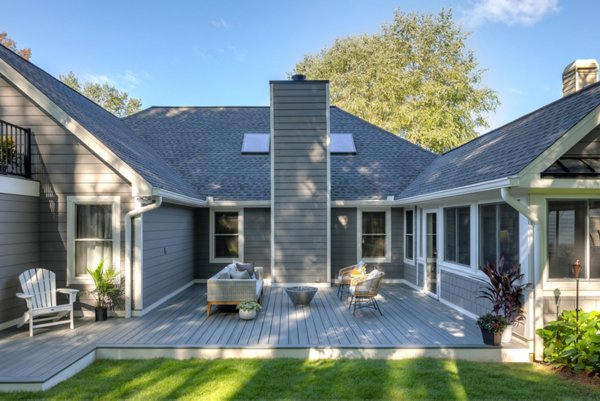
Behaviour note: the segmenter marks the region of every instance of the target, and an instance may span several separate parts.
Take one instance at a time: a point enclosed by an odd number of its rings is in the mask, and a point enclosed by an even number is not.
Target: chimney
[[[563,96],[567,96],[597,82],[598,80],[598,62],[594,59],[580,59],[574,61],[565,68],[562,75],[563,87]]]
[[[273,282],[282,284],[299,283],[328,283],[330,279],[330,168],[329,145],[330,128],[329,81],[306,80],[305,75],[294,75],[291,80],[270,81],[271,107],[271,271]]]

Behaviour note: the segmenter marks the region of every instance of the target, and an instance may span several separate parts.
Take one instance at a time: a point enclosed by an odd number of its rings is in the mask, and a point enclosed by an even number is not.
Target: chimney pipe
[[[563,87],[563,96],[569,95],[597,82],[598,80],[598,62],[594,59],[579,59],[569,64],[564,70],[562,75]]]

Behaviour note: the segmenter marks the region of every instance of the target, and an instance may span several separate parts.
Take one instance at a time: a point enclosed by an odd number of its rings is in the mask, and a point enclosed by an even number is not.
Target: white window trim
[[[209,208],[209,245],[210,249],[209,254],[209,263],[230,263],[235,260],[244,261],[244,230],[243,232],[244,224],[244,208]],[[219,258],[215,257],[214,241],[215,229],[215,222],[214,217],[216,212],[238,212],[238,244],[239,254],[237,258]]]
[[[417,242],[416,227],[416,211],[412,208],[406,208],[404,211],[404,225],[403,238],[404,262],[409,264],[414,265],[417,251],[416,240]],[[406,258],[407,242],[406,240],[407,236],[407,216],[406,218],[408,212],[412,212],[413,216],[413,224],[412,231],[413,243],[412,258]]]
[[[461,205],[443,206],[440,210],[440,214],[441,218],[440,221],[442,229],[441,232],[441,238],[438,238],[438,258],[443,266],[449,267],[455,269],[462,269],[463,271],[468,270],[473,271],[473,266],[478,264],[473,260],[474,252],[473,246],[474,228],[474,224],[476,224],[478,219],[473,218],[474,211],[473,210],[472,204],[463,204]],[[470,220],[469,225],[470,230],[469,241],[469,251],[470,259],[469,264],[463,264],[456,261],[447,260],[445,252],[446,226],[445,211],[448,209],[457,209],[459,208],[469,208],[469,216]],[[475,242],[477,248],[479,246],[478,242]],[[475,255],[477,258],[477,252],[475,249]],[[478,231],[476,226],[475,228],[476,232]]]
[[[67,196],[67,285],[76,284],[93,284],[93,281],[88,274],[81,276],[76,276],[75,271],[75,244],[76,222],[76,205],[112,205],[112,231],[113,253],[113,258],[111,266],[120,271],[121,218],[120,215],[120,196]]]
[[[364,208],[362,209],[357,209],[357,261],[362,260],[367,263],[391,263],[391,243],[392,245],[391,236],[391,208]],[[362,214],[365,212],[385,212],[386,230],[386,255],[382,258],[362,258]]]

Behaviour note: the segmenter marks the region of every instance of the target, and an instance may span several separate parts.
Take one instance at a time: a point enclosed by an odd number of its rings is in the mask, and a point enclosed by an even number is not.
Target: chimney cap
[[[306,76],[303,74],[295,74],[291,76],[292,81],[304,81],[306,80]]]
[[[566,74],[573,69],[598,69],[599,67],[598,62],[594,59],[577,59],[565,67],[564,72],[563,70],[563,75]]]

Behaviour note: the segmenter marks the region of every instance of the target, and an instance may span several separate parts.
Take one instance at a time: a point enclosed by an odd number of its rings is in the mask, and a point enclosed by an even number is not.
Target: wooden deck
[[[336,288],[320,288],[309,307],[294,307],[281,287],[265,287],[262,309],[255,320],[241,321],[233,307],[214,307],[212,316],[206,318],[206,285],[195,285],[184,291],[158,309],[143,317],[130,319],[113,318],[97,324],[89,319],[77,319],[75,331],[67,328],[39,329],[31,339],[26,327],[0,332],[0,389],[46,388],[68,377],[98,358],[201,357],[384,357],[437,356],[462,357],[454,351],[462,349],[464,357],[475,355],[477,350],[486,353],[484,359],[516,359],[506,352],[520,352],[518,359],[529,358],[526,345],[515,343],[501,349],[483,345],[480,333],[473,320],[404,285],[385,284],[378,299],[384,316],[370,309],[357,310],[355,317],[345,301],[336,298]]]

